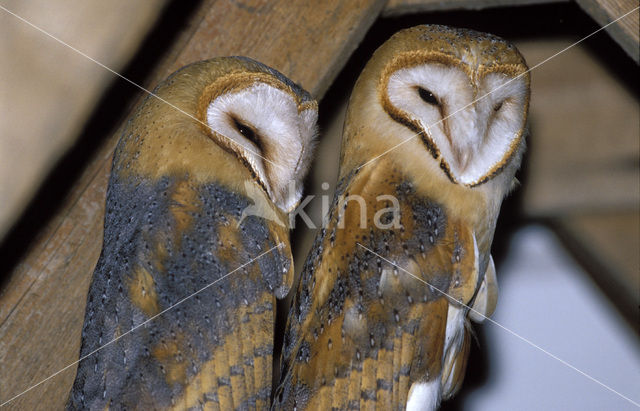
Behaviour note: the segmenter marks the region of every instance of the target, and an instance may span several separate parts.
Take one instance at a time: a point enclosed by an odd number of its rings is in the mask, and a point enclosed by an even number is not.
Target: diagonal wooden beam
[[[0,241],[5,236],[57,162],[76,142],[95,105],[114,80],[112,74],[67,47],[63,47],[50,37],[30,25],[30,23],[62,41],[71,41],[78,50],[100,59],[101,63],[115,70],[122,70],[137,52],[145,36],[157,22],[169,0],[134,2],[127,0],[113,0],[109,2],[89,1],[77,3],[72,7],[60,7],[60,3],[38,0],[26,2],[18,0],[4,0],[0,6],[0,26],[4,29],[0,40],[0,109],[2,113],[0,124]]]
[[[640,63],[640,10],[636,11],[608,27],[606,30],[611,36],[625,51],[636,63]],[[637,0],[576,0],[579,6],[596,21],[599,25],[603,26],[613,21],[623,15],[640,6]]]
[[[118,132],[98,150],[91,163],[76,183],[65,204],[42,230],[21,261],[14,269],[0,296],[0,403],[15,396],[76,360],[78,356],[86,293],[91,275],[101,249],[105,194],[112,153],[118,138]],[[320,98],[324,93],[379,14],[384,4],[383,0],[290,1],[286,0],[222,1],[204,1],[196,17],[200,21],[182,36],[167,59],[158,69],[154,79],[161,79],[186,63],[221,55],[247,55],[279,70]],[[42,406],[41,398],[48,398],[47,408],[62,408],[76,372],[74,366],[11,402],[10,407],[18,409],[36,409]]]

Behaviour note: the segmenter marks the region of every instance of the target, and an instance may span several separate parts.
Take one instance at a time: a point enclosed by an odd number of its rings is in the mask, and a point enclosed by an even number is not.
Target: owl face
[[[363,80],[356,88],[376,90],[376,98],[385,114],[404,128],[401,132],[393,131],[394,139],[390,144],[395,145],[414,135],[418,135],[422,148],[443,175],[456,184],[471,187],[487,182],[503,169],[519,152],[525,127],[529,97],[529,79],[525,62],[516,49],[504,40],[488,34],[441,26],[419,26],[397,33],[377,51]]]
[[[190,179],[203,183],[215,180],[235,192],[244,193],[260,203],[260,207],[269,209],[274,205],[282,214],[291,211],[300,200],[302,190],[301,183],[310,165],[316,133],[317,104],[308,93],[280,73],[260,63],[245,57],[222,57],[192,64],[181,69],[156,88],[153,93],[163,101],[150,97],[133,117],[117,151],[114,166],[123,176],[130,175],[155,180],[164,176],[188,174]],[[247,181],[259,188],[260,197],[256,198],[245,190]]]
[[[251,172],[275,204],[283,211],[290,212],[299,201],[302,193],[300,181],[305,174],[311,161],[313,142],[316,132],[317,106],[314,101],[301,99],[299,95],[293,92],[286,83],[281,82],[269,73],[239,73],[220,78],[210,86],[210,90],[203,95],[203,99],[208,102],[204,115],[211,137],[221,146],[237,155]]]

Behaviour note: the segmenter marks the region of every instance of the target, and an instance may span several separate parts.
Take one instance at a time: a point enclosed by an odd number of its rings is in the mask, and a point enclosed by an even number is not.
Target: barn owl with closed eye
[[[343,133],[339,178],[327,226],[319,233],[305,264],[288,319],[284,340],[282,373],[273,408],[298,409],[388,409],[431,410],[456,393],[462,383],[470,342],[468,318],[480,321],[494,311],[497,295],[496,277],[490,250],[501,202],[513,184],[524,147],[524,137],[529,99],[528,69],[522,56],[511,44],[495,36],[474,31],[427,24],[398,32],[377,50],[357,80],[349,102]]]
[[[308,93],[278,72],[246,57],[227,57],[190,64],[168,77],[137,109],[128,122],[116,150],[107,195],[103,249],[89,288],[78,371],[68,402],[67,409],[135,408],[140,409],[262,409],[270,405],[276,299],[287,295],[294,278],[287,215],[299,202],[301,191],[288,192],[290,180],[299,183],[309,167],[316,129],[317,104]],[[268,214],[272,219],[256,217]]]

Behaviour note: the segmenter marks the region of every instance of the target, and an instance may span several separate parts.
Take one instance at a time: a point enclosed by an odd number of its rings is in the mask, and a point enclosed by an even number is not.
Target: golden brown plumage
[[[189,65],[170,76],[141,104],[127,124],[115,154],[107,198],[103,249],[89,290],[79,367],[68,405],[70,409],[92,408],[182,409],[204,407],[208,409],[264,409],[270,405],[272,360],[276,299],[287,294],[293,280],[293,266],[288,235],[288,209],[299,200],[300,194],[286,192],[286,182],[302,179],[309,165],[317,106],[308,94],[276,71],[248,58],[218,58]],[[277,157],[271,150],[285,141],[289,151]],[[276,216],[270,221],[260,215]]]
[[[344,129],[339,179],[328,223],[318,236],[307,260],[290,313],[285,338],[282,380],[275,399],[275,408],[322,409],[431,409],[455,393],[462,383],[470,339],[465,324],[475,297],[482,301],[475,316],[490,315],[495,304],[495,276],[484,274],[492,269],[490,249],[500,204],[511,185],[524,146],[523,137],[528,101],[528,80],[524,60],[512,46],[495,36],[438,26],[419,26],[399,32],[377,50],[357,81],[350,100]],[[489,85],[520,75],[498,101],[480,100]]]

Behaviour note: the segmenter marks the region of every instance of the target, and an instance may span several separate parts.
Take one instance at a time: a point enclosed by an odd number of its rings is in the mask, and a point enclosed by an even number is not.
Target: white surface
[[[406,406],[406,411],[428,411],[437,409],[438,404],[438,400],[440,397],[440,385],[439,381],[435,380],[429,383],[413,383],[410,389]]]
[[[550,231],[539,226],[530,226],[516,233],[509,254],[497,273],[500,290],[494,320],[637,403],[640,403],[640,343],[634,333],[582,270],[575,263]],[[464,403],[464,410],[637,410],[637,406],[486,320],[484,325],[491,364],[487,384],[476,389],[468,395]]]

